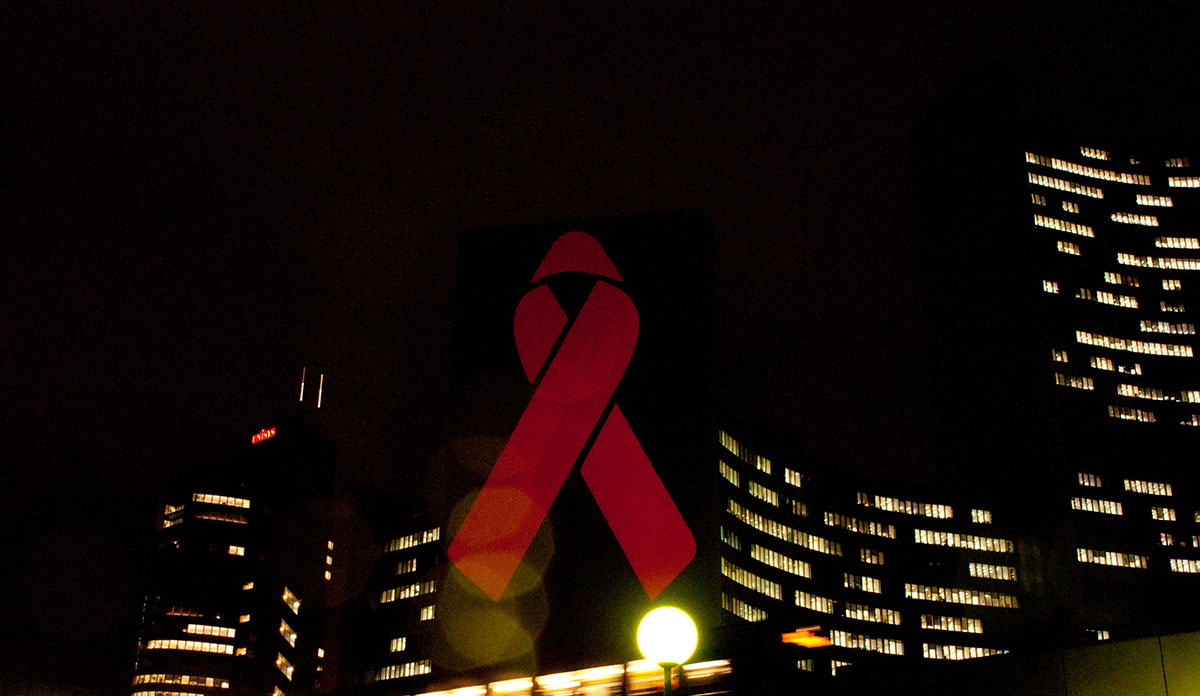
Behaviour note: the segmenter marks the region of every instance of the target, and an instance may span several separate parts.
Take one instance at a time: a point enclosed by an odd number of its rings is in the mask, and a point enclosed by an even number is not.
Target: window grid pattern
[[[1171,558],[1169,561],[1171,571],[1181,573],[1200,573],[1200,560]]]
[[[393,601],[406,599],[435,592],[435,581],[429,579],[429,581],[414,583],[400,587],[387,589],[381,593],[380,603],[388,603]]]
[[[826,512],[824,516],[824,523],[828,526],[839,527],[856,533],[873,535],[891,539],[896,537],[896,526],[872,521],[860,520],[849,516],[836,513]]]
[[[1039,214],[1034,214],[1034,221],[1035,225],[1042,227],[1066,232],[1090,238],[1094,238],[1094,232],[1092,228],[1086,225],[1063,220]]]
[[[968,567],[970,576],[974,577],[1010,581],[1017,581],[1016,568],[1011,566],[997,565],[971,562]]]
[[[782,595],[780,584],[768,580],[735,565],[724,558],[721,558],[721,571],[723,575],[738,584],[777,600],[782,600]]]
[[[1008,654],[1008,650],[975,646],[945,645],[922,643],[923,657],[927,659],[961,660],[977,658],[1000,654]]]
[[[1038,155],[1030,152],[1026,152],[1026,162],[1039,165],[1085,177],[1120,183],[1140,185],[1150,185],[1150,179],[1147,175],[1120,172],[1082,165],[1055,158]]]
[[[392,552],[409,548],[419,545],[436,541],[440,539],[440,527],[435,528],[412,534],[390,541],[385,548],[385,553]]]
[[[722,608],[727,611],[736,616],[750,622],[756,622],[765,620],[769,617],[766,611],[753,606],[735,597],[722,593]]]
[[[833,644],[840,647],[896,655],[904,655],[903,642],[895,639],[890,639],[846,632],[839,630],[830,630],[830,639]]]
[[[1156,417],[1153,412],[1129,407],[1108,405],[1108,413],[1110,417],[1126,420],[1131,420],[1141,422],[1156,422]]]
[[[834,600],[804,591],[797,590],[795,594],[795,605],[814,611],[830,614],[834,614]]]
[[[751,558],[769,566],[800,577],[811,578],[811,565],[806,562],[789,557],[756,544],[752,544],[750,554]]]
[[[843,555],[840,544],[790,527],[766,518],[742,507],[737,501],[727,500],[727,511],[740,521],[766,534],[820,553],[839,556]]]
[[[719,469],[721,476],[736,487],[740,487],[740,480],[739,473],[732,467],[724,461],[719,461]]]
[[[916,502],[897,498],[877,495],[871,496],[865,493],[858,492],[858,504],[869,507],[873,506],[886,511],[918,516],[922,516],[939,519],[953,518],[953,508],[949,505]]]
[[[193,493],[193,501],[203,503],[218,505],[222,505],[244,509],[250,508],[250,500],[236,497],[203,493]]]
[[[1076,510],[1114,515],[1123,515],[1122,503],[1115,501],[1095,499],[1076,497],[1071,498],[1071,509]]]
[[[1109,566],[1141,569],[1148,568],[1148,557],[1129,553],[1077,548],[1077,561]]]
[[[1171,270],[1200,270],[1200,259],[1173,257],[1140,256],[1122,252],[1117,253],[1117,262],[1123,265]]]
[[[1076,330],[1076,342],[1112,349],[1147,354],[1177,357],[1192,357],[1193,353],[1191,345],[1179,345],[1140,341],[1114,337]]]
[[[901,625],[901,613],[896,610],[851,603],[846,603],[843,610],[843,615],[847,618],[864,621],[893,625]]]
[[[905,597],[919,600],[944,602],[980,606],[1010,608],[1019,608],[1018,601],[1015,596],[1003,593],[960,588],[948,588],[905,583]]]
[[[779,504],[779,497],[778,493],[751,480],[748,484],[748,491],[752,496],[777,507]]]
[[[1124,479],[1124,490],[1135,493],[1160,496],[1173,496],[1172,486],[1168,483]]]
[[[1099,188],[1059,179],[1045,175],[1028,172],[1028,181],[1032,184],[1098,199],[1104,199],[1103,191]]]
[[[936,630],[970,633],[982,633],[982,623],[979,619],[967,617],[956,617],[927,614],[922,614],[921,619],[921,629]]]
[[[844,588],[878,594],[882,592],[881,585],[881,581],[877,578],[847,573],[843,573],[843,578]]]
[[[1155,506],[1150,507],[1150,515],[1152,519],[1159,521],[1176,521],[1176,517],[1175,510],[1171,508]]]
[[[986,537],[949,532],[944,532],[920,529],[914,529],[914,539],[917,543],[999,553],[1014,553],[1014,541],[1007,539]]]
[[[223,654],[232,655],[234,650],[233,645],[202,641],[169,639],[148,640],[146,647],[151,650],[158,649],[177,650]]]
[[[971,509],[971,517],[973,523],[982,524],[992,524],[992,515],[991,511],[982,509]]]
[[[389,665],[380,669],[375,680],[380,681],[429,674],[431,671],[430,661],[427,659],[396,665]]]

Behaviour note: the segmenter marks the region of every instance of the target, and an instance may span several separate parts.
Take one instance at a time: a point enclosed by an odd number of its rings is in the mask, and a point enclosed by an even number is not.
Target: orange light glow
[[[252,436],[251,443],[255,444],[264,440],[274,437],[276,433],[276,428],[273,427],[268,429],[264,429]]]
[[[815,631],[819,630],[820,626],[809,626],[811,627],[799,628],[792,632],[781,634],[782,642],[795,644],[807,648],[815,648],[828,646],[832,644],[829,638],[822,636],[816,635]]]

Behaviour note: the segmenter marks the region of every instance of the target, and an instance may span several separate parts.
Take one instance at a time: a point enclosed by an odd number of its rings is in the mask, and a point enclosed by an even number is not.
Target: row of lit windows
[[[1146,175],[1112,171],[1065,161],[1057,158],[1047,157],[1026,152],[1026,162],[1036,164],[1086,177],[1128,184],[1145,185],[1150,185],[1150,178]]]
[[[1134,420],[1140,422],[1156,422],[1156,418],[1154,412],[1129,407],[1109,405],[1107,408],[1110,417],[1126,420]]]
[[[1080,150],[1081,155],[1094,159],[1107,160],[1111,160],[1111,153],[1105,150],[1087,147],[1081,147]]]
[[[247,499],[221,495],[193,493],[193,501],[202,503],[222,505],[246,509],[250,508],[250,501]]]
[[[204,696],[196,692],[190,692],[167,690],[149,689],[147,690],[138,690],[131,692],[131,696]]]
[[[1171,508],[1152,506],[1150,510],[1151,516],[1152,519],[1160,521],[1176,521],[1176,517],[1175,510]]]
[[[720,473],[724,478],[735,486],[740,486],[738,472],[732,467],[724,461],[719,461],[719,469]]]
[[[1132,366],[1115,364],[1111,359],[1100,356],[1089,356],[1089,364],[1092,368],[1109,371],[1116,371],[1121,373],[1139,375],[1141,374],[1141,365],[1135,362]]]
[[[798,488],[802,486],[804,476],[801,473],[785,468],[784,475],[785,482]]]
[[[1112,551],[1105,551],[1077,548],[1077,561],[1112,566],[1144,569],[1148,567],[1148,557]]]
[[[413,572],[417,569],[417,558],[411,558],[398,563],[397,568],[397,574],[403,574]]]
[[[1184,559],[1179,559],[1171,558],[1170,563],[1171,571],[1183,573],[1200,573],[1200,560]]]
[[[723,609],[747,621],[756,622],[765,620],[768,616],[766,611],[752,606],[735,597],[722,593],[721,597]]]
[[[1062,203],[1062,209],[1067,212],[1074,213],[1080,213],[1080,208],[1078,203],[1063,200]]]
[[[830,614],[834,614],[834,600],[807,592],[797,590],[795,594],[795,604],[810,610]]]
[[[1031,199],[1033,204],[1040,206],[1046,206],[1047,204],[1046,198],[1042,195],[1034,193],[1031,193]]]
[[[1160,301],[1160,311],[1169,312],[1181,313],[1186,311],[1184,303],[1169,303],[1165,301]]]
[[[811,578],[811,567],[809,563],[789,557],[756,544],[752,544],[750,554],[751,558],[774,568],[796,575],[807,578]]]
[[[779,502],[779,498],[778,493],[751,480],[748,485],[748,491],[750,495],[766,502],[774,506],[778,506]]]
[[[242,514],[229,511],[219,510],[197,512],[194,516],[198,519],[236,523],[237,524],[248,524],[247,517]]]
[[[1011,566],[996,565],[972,562],[969,565],[969,572],[970,576],[975,577],[1011,581],[1016,581],[1016,568]]]
[[[719,442],[728,450],[746,462],[754,464],[757,469],[767,474],[771,474],[771,461],[767,458],[756,455],[723,430],[718,430]]]
[[[846,603],[843,613],[846,618],[894,625],[899,625],[901,621],[901,613],[895,610],[852,603]]]
[[[1168,187],[1187,188],[1200,188],[1200,177],[1168,177]]]
[[[790,501],[793,514],[803,517],[808,517],[808,509],[806,504],[800,501],[794,499]]]
[[[169,515],[184,509],[184,504],[174,505],[170,504],[166,504],[164,508],[164,515]]]
[[[1028,181],[1033,184],[1090,197],[1099,199],[1103,199],[1104,195],[1102,190],[1098,188],[1067,181],[1040,174],[1028,172]]]
[[[1066,351],[1056,349],[1052,349],[1052,359],[1057,362],[1068,362],[1069,360],[1068,356]]]
[[[1180,345],[1130,340],[1082,331],[1076,331],[1076,339],[1079,343],[1138,353],[1179,357],[1192,357],[1193,353],[1191,345]]]
[[[992,524],[992,515],[991,511],[982,509],[971,509],[971,517],[973,523],[982,524]]]
[[[435,592],[435,583],[432,579],[424,582],[414,583],[401,587],[395,588],[391,588],[382,592],[380,602],[386,603],[418,596]]]
[[[1181,158],[1173,158],[1165,160],[1165,167],[1188,167],[1189,163],[1188,158],[1185,157]]]
[[[301,600],[289,589],[285,585],[281,598],[288,606],[294,614],[298,615],[298,611],[301,603]]]
[[[1187,249],[1191,250],[1200,249],[1200,239],[1196,238],[1180,237],[1155,237],[1155,246],[1158,248],[1181,249]]]
[[[1086,225],[1058,219],[1039,214],[1034,214],[1034,221],[1035,225],[1043,227],[1067,232],[1086,237],[1093,238],[1095,236],[1092,228]]]
[[[133,684],[173,684],[217,687],[228,689],[230,685],[228,680],[212,677],[157,673],[137,675],[134,677]]]
[[[742,548],[740,539],[732,532],[728,530],[721,524],[719,531],[721,541],[725,543],[734,549],[740,551]]]
[[[1003,593],[983,591],[961,588],[948,588],[905,583],[905,597],[919,600],[944,602],[980,606],[1010,608],[1018,608],[1018,602],[1015,596]]]
[[[878,594],[882,592],[881,585],[881,581],[877,578],[866,576],[861,576],[844,572],[843,576],[844,588]]]
[[[721,573],[734,582],[755,591],[778,600],[782,599],[781,587],[778,583],[772,582],[739,567],[730,562],[726,558],[721,558]]]
[[[1142,332],[1177,334],[1196,334],[1195,325],[1191,323],[1181,323],[1175,324],[1163,321],[1141,320],[1140,324],[1140,328]]]
[[[419,545],[436,541],[440,539],[440,527],[414,533],[403,537],[392,540],[385,548],[385,553],[392,552],[409,548]]]
[[[147,649],[163,649],[191,651],[232,655],[234,651],[233,645],[218,643],[189,640],[165,639],[158,639],[147,642]]]
[[[1059,287],[1056,281],[1047,280],[1043,280],[1043,290],[1048,293],[1057,294],[1059,293]]]
[[[1200,390],[1185,390],[1178,393],[1166,392],[1158,388],[1144,387],[1137,385],[1119,384],[1117,391],[1118,395],[1152,400],[1181,401],[1189,403],[1200,403]]]
[[[921,618],[921,629],[938,630],[971,633],[982,633],[982,624],[979,619],[966,617],[955,617],[924,614]]]
[[[1180,420],[1180,424],[1190,426],[1196,427],[1200,427],[1200,415],[1192,414],[1184,420]]]
[[[1093,379],[1089,377],[1071,376],[1066,376],[1061,373],[1054,373],[1055,383],[1058,385],[1087,390],[1094,390],[1094,385]]]
[[[1071,509],[1077,510],[1115,515],[1123,515],[1123,510],[1120,502],[1114,501],[1074,497],[1071,500]]]
[[[1014,553],[1014,544],[1012,540],[999,538],[994,538],[949,532],[936,531],[920,529],[914,529],[914,538],[917,543],[983,551],[1002,553]]]
[[[860,551],[860,561],[865,564],[880,565],[884,564],[884,552],[865,548],[861,548]]]
[[[178,524],[183,521],[183,517],[179,517],[174,519],[164,519],[161,526],[165,529]]]
[[[842,556],[842,551],[840,544],[790,527],[764,517],[744,508],[734,500],[727,500],[727,511],[742,522],[756,529],[769,535],[821,553]]]
[[[419,613],[419,621],[433,620],[435,616],[436,605],[429,605],[422,607]]]
[[[871,496],[860,491],[857,496],[858,504],[869,507],[873,506],[885,511],[943,519],[953,518],[953,508],[949,505],[922,503],[891,497],[877,495]]]
[[[892,539],[896,538],[896,529],[894,525],[878,523],[879,522],[860,520],[849,516],[836,513],[824,512],[824,523],[829,526],[840,527],[857,533],[874,535]]]
[[[290,627],[285,620],[281,620],[279,631],[280,635],[293,647],[295,647],[296,641],[298,635],[296,631]]]
[[[1181,280],[1175,279],[1162,279],[1161,283],[1164,290],[1172,291],[1173,290],[1181,290],[1182,286]]]
[[[1112,293],[1105,291],[1096,291],[1095,300],[1100,303],[1109,305],[1135,309],[1139,307],[1136,297]]]
[[[1115,222],[1127,224],[1133,224],[1147,226],[1160,226],[1156,216],[1124,212],[1113,212],[1110,216],[1111,220]]]
[[[229,545],[227,548],[227,554],[231,555],[240,556],[245,556],[245,547],[241,546],[233,545]]]
[[[426,659],[397,665],[389,665],[379,670],[376,680],[384,680],[429,674],[431,671],[430,661]]]
[[[201,635],[207,635],[228,638],[234,638],[237,630],[233,628],[212,625],[196,624],[188,624],[184,630],[185,633]]]
[[[406,650],[407,638],[405,637],[397,637],[391,639],[389,642],[389,652],[400,652]]]
[[[1078,479],[1079,485],[1091,487],[1102,487],[1102,482],[1100,475],[1081,472],[1078,472]]]
[[[1200,260],[1188,258],[1168,257],[1139,256],[1120,251],[1117,255],[1117,262],[1124,265],[1175,270],[1200,270]]]
[[[1134,287],[1139,287],[1139,282],[1137,278],[1133,276],[1121,274],[1116,272],[1106,271],[1104,274],[1104,281],[1110,284],[1119,284]]]
[[[847,648],[897,655],[904,655],[903,644],[900,640],[875,637],[859,634],[855,634],[833,629],[830,633],[830,639],[834,645]]]
[[[1136,480],[1132,480],[1124,479],[1124,489],[1131,492],[1151,495],[1168,496],[1173,496],[1172,488],[1169,483],[1164,483]]]
[[[1071,255],[1081,255],[1081,250],[1078,244],[1059,240],[1056,243],[1056,247],[1059,252],[1065,253]]]
[[[961,660],[977,658],[1000,654],[1007,654],[1008,650],[975,646],[941,645],[922,643],[923,657],[930,659]]]
[[[1144,194],[1135,194],[1136,203],[1143,205],[1161,207],[1173,207],[1173,202],[1171,198],[1167,196],[1159,196]]]

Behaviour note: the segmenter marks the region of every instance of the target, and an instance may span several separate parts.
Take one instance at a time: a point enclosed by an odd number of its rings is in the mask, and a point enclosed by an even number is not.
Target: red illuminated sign
[[[821,627],[818,625],[800,628],[792,632],[781,634],[782,642],[798,645],[802,647],[809,648],[825,647],[833,644],[830,639],[823,636],[817,635],[816,631],[819,631]]]
[[[583,455],[581,475],[650,599],[656,598],[695,557],[695,540],[618,405],[612,403],[615,390],[631,358],[639,331],[639,314],[629,297],[615,284],[623,280],[598,242],[583,232],[569,232],[555,241],[531,280],[531,287],[517,305],[514,321],[515,344],[525,374],[537,388],[449,548],[448,559],[492,599],[499,601],[575,462]],[[599,278],[575,320],[568,327],[568,318],[544,280],[557,273],[586,273]]]
[[[264,440],[274,437],[276,433],[276,428],[273,427],[268,429],[264,429],[252,436],[251,443],[255,444]]]

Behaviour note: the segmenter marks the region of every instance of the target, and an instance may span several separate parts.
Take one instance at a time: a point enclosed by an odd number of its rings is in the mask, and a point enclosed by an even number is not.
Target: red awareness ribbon
[[[609,405],[633,353],[639,329],[638,313],[629,297],[614,284],[623,280],[595,238],[577,230],[557,238],[530,282],[534,284],[518,304],[514,319],[515,344],[525,372],[531,383],[544,371],[531,399],[447,552],[451,562],[493,600],[499,601],[564,482],[595,432],[594,440],[580,469],[584,480],[650,599],[656,598],[695,556],[695,540],[617,404]],[[587,273],[599,277],[574,322],[568,327],[568,317],[545,283],[536,284],[555,273]]]

